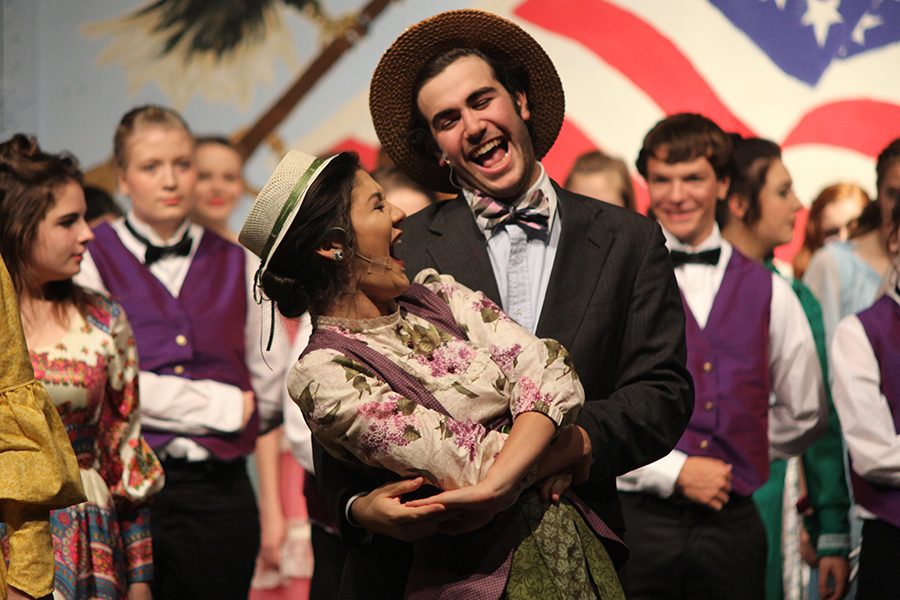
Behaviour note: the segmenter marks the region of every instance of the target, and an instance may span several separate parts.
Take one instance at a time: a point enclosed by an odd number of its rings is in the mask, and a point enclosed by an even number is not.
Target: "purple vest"
[[[733,466],[733,491],[746,497],[768,480],[769,461],[768,422],[769,396],[768,340],[772,289],[772,274],[761,266],[749,260],[734,249],[714,302],[705,328],[700,328],[687,303],[683,301],[686,318],[687,365],[695,383],[695,402],[691,420],[676,448],[691,456],[715,457]]]
[[[141,370],[196,380],[210,379],[246,390],[251,390],[249,373],[245,361],[244,326],[247,308],[244,253],[242,249],[207,230],[202,238],[178,297],[173,297],[166,287],[125,247],[112,227],[103,223],[94,230],[95,238],[91,246],[91,254],[109,294],[124,306],[136,340]],[[243,431],[234,434],[184,435],[206,448],[219,459],[228,460],[252,453],[258,429],[258,419],[255,414]],[[161,449],[176,436],[169,432],[154,431],[144,428],[144,436],[155,450]]]
[[[900,305],[890,296],[885,295],[868,309],[857,314],[878,362],[881,382],[881,391],[887,401],[892,414],[895,431],[900,433]],[[900,489],[893,487],[865,480],[851,469],[851,481],[856,502],[881,519],[900,529]]]

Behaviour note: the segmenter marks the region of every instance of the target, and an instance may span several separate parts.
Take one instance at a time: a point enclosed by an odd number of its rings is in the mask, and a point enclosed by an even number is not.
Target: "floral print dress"
[[[54,598],[125,598],[129,583],[150,581],[152,577],[152,544],[150,535],[149,508],[142,505],[162,487],[164,480],[162,468],[156,456],[141,436],[138,397],[138,363],[132,331],[121,306],[101,295],[89,294],[87,316],[75,319],[64,338],[51,347],[29,349],[36,378],[46,387],[64,423],[81,471],[87,502],[51,512],[51,527],[56,565]]]
[[[538,339],[517,325],[480,292],[474,292],[456,283],[454,278],[425,269],[416,279],[447,303],[456,321],[469,338],[468,342],[439,329],[430,322],[402,309],[388,316],[366,320],[349,320],[318,316],[314,325],[362,341],[415,377],[449,411],[450,417],[415,403],[397,393],[364,366],[331,349],[314,350],[301,358],[288,376],[288,390],[301,409],[316,439],[335,456],[391,470],[403,476],[423,476],[435,486],[449,490],[473,484],[483,479],[503,445],[507,434],[487,426],[528,411],[542,412],[560,426],[572,425],[584,400],[583,389],[575,373],[568,352],[556,341]]]

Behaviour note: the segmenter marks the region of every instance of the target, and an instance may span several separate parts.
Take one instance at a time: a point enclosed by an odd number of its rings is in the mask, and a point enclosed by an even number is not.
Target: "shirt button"
[[[702,367],[704,372],[707,373],[711,372],[713,368],[713,366],[711,362],[708,361],[704,363]]]
[[[704,408],[707,410],[712,410],[714,405],[713,402],[709,401],[705,403]]]
[[[709,444],[708,440],[702,440],[700,443],[700,448],[703,449],[707,448]]]
[[[175,337],[175,341],[178,346],[186,346],[187,344],[187,339],[184,335],[180,334]]]
[[[185,369],[183,365],[176,365],[174,368],[174,373],[178,375],[184,374],[185,370]]]

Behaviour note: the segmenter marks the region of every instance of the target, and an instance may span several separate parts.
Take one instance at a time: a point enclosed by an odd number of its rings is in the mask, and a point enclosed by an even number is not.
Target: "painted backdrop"
[[[489,10],[514,19],[542,43],[558,67],[567,94],[567,116],[559,141],[543,162],[553,177],[563,180],[575,155],[595,146],[633,162],[644,133],[665,114],[685,110],[704,112],[727,129],[768,137],[782,144],[801,199],[807,204],[825,184],[852,180],[874,193],[874,155],[900,131],[900,0],[382,0],[159,0],[148,2],[121,0],[4,0],[2,7],[2,93],[0,127],[4,138],[17,131],[35,132],[47,148],[72,150],[97,175],[110,154],[113,127],[122,113],[137,103],[158,102],[178,107],[197,133],[222,133],[244,140],[255,136],[247,173],[250,185],[260,187],[286,147],[315,152],[355,148],[371,166],[378,148],[367,110],[367,83],[383,50],[409,25],[445,9],[473,7]],[[641,204],[646,202],[645,186],[635,174]]]

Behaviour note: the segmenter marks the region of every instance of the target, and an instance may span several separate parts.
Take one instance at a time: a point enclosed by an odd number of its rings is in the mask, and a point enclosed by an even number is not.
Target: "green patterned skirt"
[[[624,593],[618,579],[614,565],[602,543],[574,505],[564,499],[559,505],[546,506],[535,491],[531,490],[522,495],[517,504],[513,522],[519,542],[513,556],[504,596],[507,600],[562,600],[600,598],[604,600],[624,600]]]

